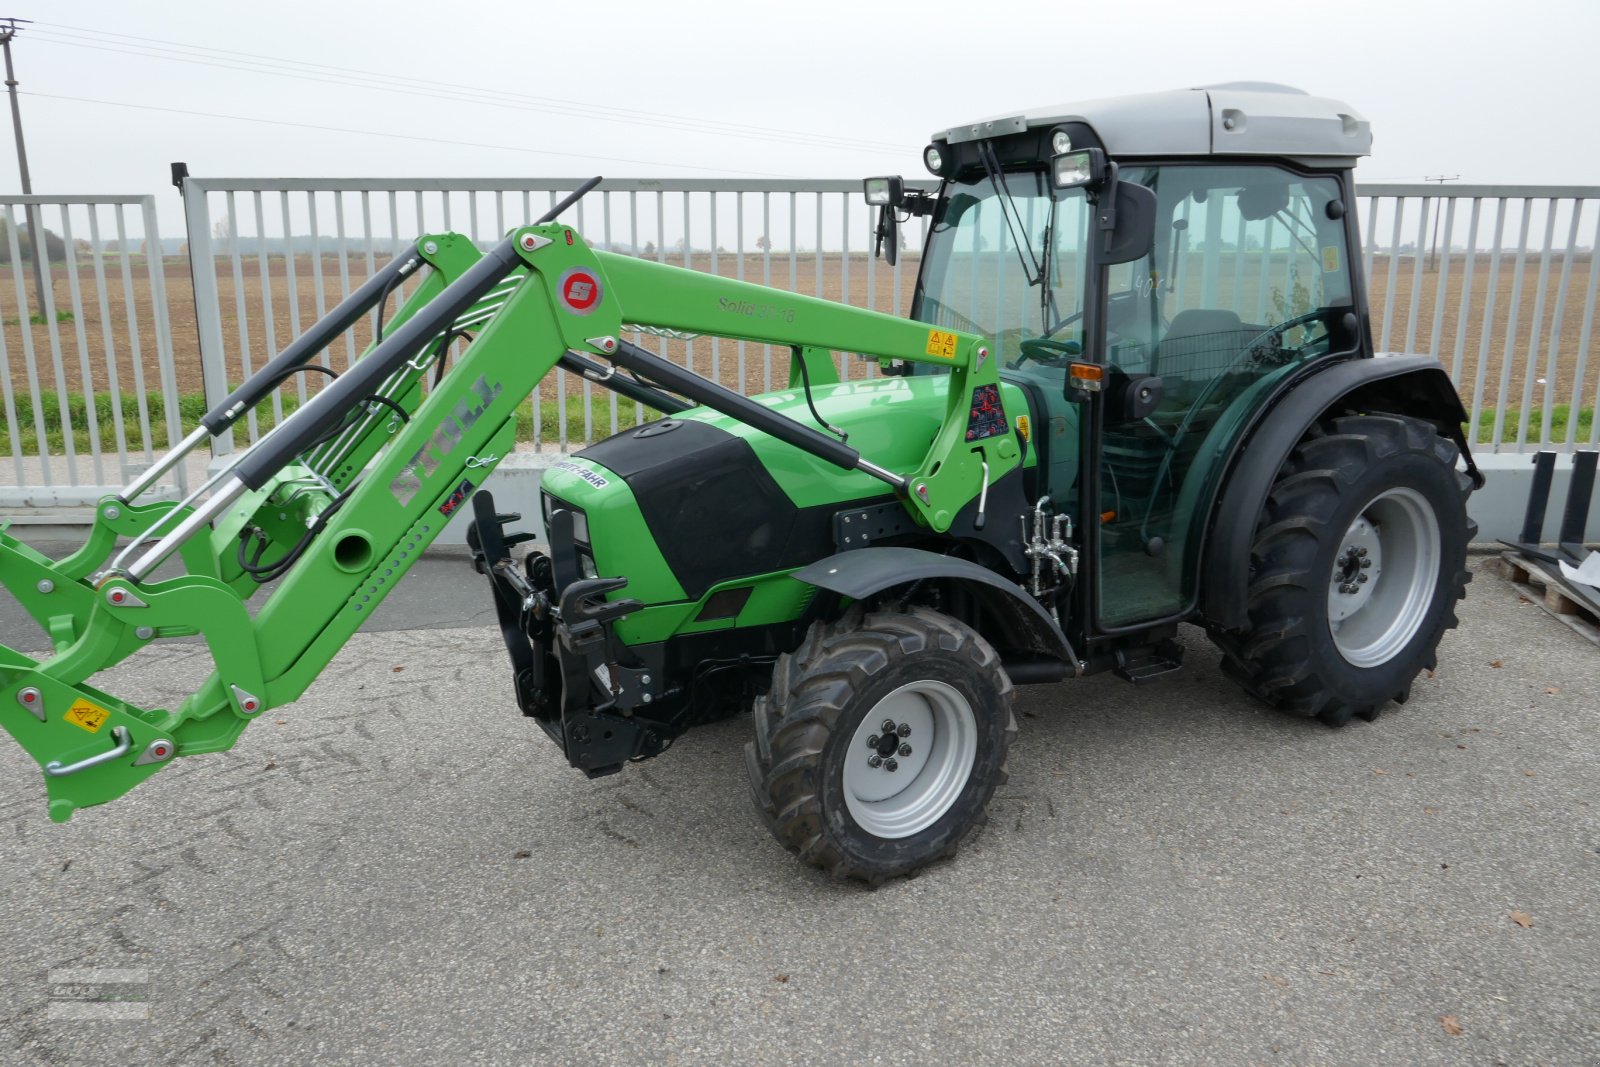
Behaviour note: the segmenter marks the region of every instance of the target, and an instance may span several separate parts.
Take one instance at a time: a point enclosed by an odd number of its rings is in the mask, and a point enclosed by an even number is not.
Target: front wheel
[[[875,883],[911,872],[951,854],[986,821],[988,800],[1006,777],[1005,757],[1016,731],[1010,683],[992,646],[964,623],[926,608],[914,607],[902,612],[850,612],[842,621],[814,624],[798,651],[779,657],[770,693],[757,699],[753,709],[755,739],[745,748],[756,809],[776,838],[806,861],[836,876]]]
[[[1465,512],[1472,481],[1455,468],[1459,449],[1425,422],[1399,416],[1338,417],[1318,425],[1301,441],[1278,474],[1258,523],[1251,552],[1247,627],[1241,631],[1213,631],[1211,636],[1224,652],[1224,668],[1249,691],[1277,707],[1339,726],[1355,716],[1371,719],[1391,699],[1403,704],[1419,671],[1435,668],[1437,648],[1444,633],[1458,624],[1453,610],[1471,576],[1465,567],[1466,548],[1476,528]]]

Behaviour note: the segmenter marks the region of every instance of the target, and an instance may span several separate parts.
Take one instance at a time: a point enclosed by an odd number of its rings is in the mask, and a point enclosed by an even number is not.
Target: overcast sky
[[[974,118],[1049,103],[1239,79],[1279,81],[1345,100],[1372,122],[1376,147],[1357,175],[1368,182],[1460,174],[1462,181],[1600,184],[1595,116],[1600,0],[1288,3],[1283,0],[1145,0],[1141,2],[871,3],[837,0],[784,4],[627,0],[564,2],[281,0],[271,4],[184,0],[138,5],[119,0],[21,0],[3,13],[36,20],[12,45],[35,192],[59,193],[167,192],[167,163],[184,159],[197,176],[459,176],[856,177],[877,172],[922,176],[919,152],[929,133]],[[13,159],[0,153],[0,191],[19,188]]]

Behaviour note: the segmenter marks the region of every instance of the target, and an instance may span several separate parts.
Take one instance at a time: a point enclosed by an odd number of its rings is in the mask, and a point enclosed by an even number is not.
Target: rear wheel
[[[1390,699],[1403,703],[1418,672],[1436,667],[1436,649],[1444,633],[1457,624],[1454,609],[1472,575],[1465,568],[1465,550],[1476,528],[1465,513],[1471,480],[1455,468],[1459,450],[1425,422],[1394,416],[1350,416],[1322,422],[1302,440],[1278,474],[1258,523],[1252,548],[1247,629],[1212,632],[1212,639],[1224,650],[1224,668],[1249,691],[1277,707],[1340,726],[1356,715],[1371,720]]]
[[[767,827],[782,844],[835,876],[877,883],[947,857],[986,821],[988,801],[1005,776],[1005,757],[1016,728],[1011,706],[1013,689],[993,648],[967,625],[920,606],[904,612],[852,612],[839,622],[815,624],[799,649],[778,659],[771,691],[754,703],[755,737],[746,750],[753,797]]]

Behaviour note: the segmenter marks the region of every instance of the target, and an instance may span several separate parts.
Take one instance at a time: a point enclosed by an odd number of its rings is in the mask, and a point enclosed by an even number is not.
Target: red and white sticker
[[[574,267],[561,276],[558,289],[561,300],[573,314],[584,315],[591,313],[600,302],[603,292],[601,282],[594,273],[584,267]]]

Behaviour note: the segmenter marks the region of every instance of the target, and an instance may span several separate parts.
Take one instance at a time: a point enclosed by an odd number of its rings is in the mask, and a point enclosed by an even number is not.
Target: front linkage
[[[180,756],[225,750],[261,712],[296,700],[514,445],[515,410],[542,380],[559,366],[669,413],[687,406],[667,390],[727,414],[841,469],[862,471],[890,486],[916,524],[943,533],[961,508],[1021,462],[1010,434],[972,444],[965,433],[974,391],[996,386],[997,368],[982,338],[590,248],[572,228],[551,221],[592,182],[538,223],[515,230],[485,254],[457,234],[423,237],[228,398],[170,455],[100,507],[85,549],[56,564],[0,532],[0,578],[44,628],[55,651],[42,659],[0,647],[0,723],[44,768],[52,820],[121,795]],[[598,774],[666,747],[672,734],[642,709],[692,699],[661,676],[617,666],[612,625],[637,603],[618,596],[628,578],[581,579],[572,561],[558,558],[517,571],[485,496],[475,536],[481,567],[491,575],[516,671],[519,702],[563,747],[573,765]],[[950,368],[946,417],[922,461],[905,474],[880,467],[834,437],[798,423],[620,340],[623,322],[788,346],[797,354],[844,349],[884,360],[926,361]],[[354,365],[189,498],[178,502],[137,502],[185,454],[228,427],[425,265],[430,268],[381,336]],[[88,685],[86,680],[157,639],[202,635],[217,667],[202,688],[174,709],[143,709]],[[267,579],[283,579],[253,617],[244,604]],[[724,313],[749,302],[782,310],[759,320]],[[187,573],[156,581],[155,569],[175,555]],[[607,362],[635,369],[660,389],[617,374]],[[455,364],[445,364],[451,341],[471,337]],[[118,537],[132,542],[112,558]]]

